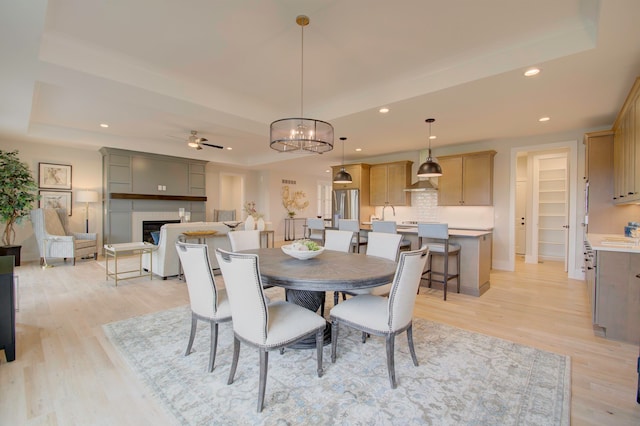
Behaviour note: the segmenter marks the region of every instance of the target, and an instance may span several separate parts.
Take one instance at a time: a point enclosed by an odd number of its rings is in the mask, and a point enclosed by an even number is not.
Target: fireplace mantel
[[[110,199],[126,199],[149,200],[179,201],[200,202],[206,202],[208,197],[204,196],[186,196],[170,195],[148,194],[117,193],[110,193]]]

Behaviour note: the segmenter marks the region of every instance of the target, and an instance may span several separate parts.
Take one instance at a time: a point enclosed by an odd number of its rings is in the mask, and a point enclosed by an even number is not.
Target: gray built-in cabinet
[[[132,213],[137,212],[177,212],[180,207],[191,213],[191,221],[206,221],[206,161],[103,147],[100,151],[103,156],[103,232],[105,244],[132,242]]]

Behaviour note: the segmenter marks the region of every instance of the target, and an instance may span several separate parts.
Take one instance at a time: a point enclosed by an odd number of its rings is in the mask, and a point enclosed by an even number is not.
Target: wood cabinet
[[[367,194],[369,187],[369,174],[370,166],[367,164],[360,163],[356,164],[350,164],[344,165],[344,170],[352,176],[352,183],[333,183],[333,189],[362,189],[362,183],[366,182]],[[332,177],[336,175],[341,170],[343,166],[332,166]]]
[[[359,219],[361,223],[370,220],[370,216],[374,214],[375,210],[370,204],[370,170],[371,166],[368,164],[359,163],[355,164],[349,164],[344,166],[345,170],[352,176],[352,183],[333,183],[333,190],[346,189],[359,189]],[[332,177],[341,170],[342,166],[332,166]]]
[[[607,234],[621,234],[630,217],[640,217],[640,206],[634,204],[624,205],[617,205],[612,202],[614,191],[614,174],[618,171],[613,168],[614,145],[613,131],[600,131],[585,134],[583,142],[585,146],[585,181],[588,205],[585,223],[588,233]]]
[[[614,140],[613,162],[614,166],[614,184],[613,201],[617,204],[630,203],[640,201],[640,78],[637,78],[613,126]]]
[[[374,206],[383,206],[388,204],[394,206],[410,206],[411,202],[410,193],[404,190],[411,184],[411,169],[413,162],[408,161],[395,162],[372,165],[370,171],[370,186],[371,190],[370,197],[370,204]]]
[[[640,254],[612,251],[596,250],[596,273],[594,294],[595,302],[592,306],[594,317],[594,324],[600,328],[600,332],[607,338],[623,341],[637,345],[640,341],[640,295],[640,280],[636,276],[640,271]]]
[[[493,161],[496,151],[484,151],[459,155],[437,157],[444,173],[438,180],[438,204],[442,206],[488,206],[493,205]]]

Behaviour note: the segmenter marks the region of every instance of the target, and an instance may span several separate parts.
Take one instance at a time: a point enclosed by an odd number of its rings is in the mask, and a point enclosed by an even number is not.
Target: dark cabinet
[[[0,256],[0,349],[4,349],[7,362],[15,361],[15,303],[13,275],[14,260],[14,256]]]

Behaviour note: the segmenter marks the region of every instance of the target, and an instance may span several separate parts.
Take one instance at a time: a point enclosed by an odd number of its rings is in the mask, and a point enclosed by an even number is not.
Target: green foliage
[[[36,193],[38,187],[27,164],[20,161],[17,150],[12,152],[0,150],[0,221],[6,224],[2,237],[2,241],[3,245],[12,245],[15,239],[15,234],[14,225],[21,223],[22,219],[28,216],[32,208],[34,203],[39,197]]]

